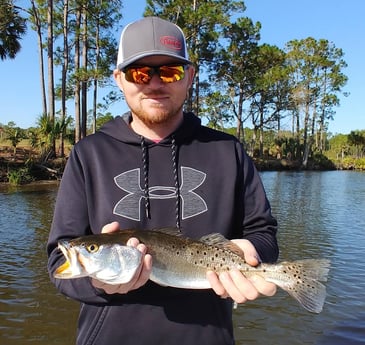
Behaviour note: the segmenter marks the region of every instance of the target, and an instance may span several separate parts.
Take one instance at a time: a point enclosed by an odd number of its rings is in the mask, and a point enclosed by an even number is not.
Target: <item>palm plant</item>
[[[7,0],[3,0],[0,4],[0,59],[4,60],[7,58],[14,59],[16,55],[21,49],[20,38],[25,34],[26,30],[26,20],[19,15],[17,8],[13,5],[12,1]]]

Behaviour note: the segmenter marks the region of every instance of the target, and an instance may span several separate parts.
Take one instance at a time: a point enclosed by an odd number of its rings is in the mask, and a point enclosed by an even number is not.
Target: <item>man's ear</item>
[[[118,69],[115,69],[113,72],[113,76],[116,83],[122,92],[123,92],[123,85],[121,80],[122,76],[122,72]]]
[[[188,71],[189,83],[189,89],[190,89],[193,83],[195,74],[195,69],[193,65],[190,65],[187,71]]]

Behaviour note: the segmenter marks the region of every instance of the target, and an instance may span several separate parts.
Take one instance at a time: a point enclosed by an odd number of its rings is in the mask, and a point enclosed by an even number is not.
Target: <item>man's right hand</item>
[[[94,287],[104,290],[108,294],[116,294],[114,293],[125,294],[129,292],[129,291],[137,289],[145,284],[149,279],[151,273],[152,267],[152,258],[150,254],[146,254],[147,252],[147,248],[144,244],[140,243],[137,238],[130,238],[127,243],[128,246],[132,246],[137,248],[143,254],[141,264],[134,277],[128,283],[115,285],[103,283],[93,278],[92,283]],[[117,231],[120,229],[119,222],[113,222],[105,225],[103,228],[101,233],[109,233]]]

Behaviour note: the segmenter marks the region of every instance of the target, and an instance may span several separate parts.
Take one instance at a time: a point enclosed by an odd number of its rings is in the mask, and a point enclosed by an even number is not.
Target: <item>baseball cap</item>
[[[117,62],[117,68],[120,70],[129,65],[142,58],[155,55],[160,55],[172,57],[184,63],[191,63],[188,56],[184,34],[178,26],[170,22],[157,17],[146,17],[142,19],[129,24],[122,30],[119,47]]]

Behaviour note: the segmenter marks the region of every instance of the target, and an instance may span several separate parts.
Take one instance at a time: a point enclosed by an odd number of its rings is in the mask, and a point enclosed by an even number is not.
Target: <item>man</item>
[[[274,262],[278,256],[276,237],[276,222],[272,215],[260,178],[252,162],[234,137],[202,126],[195,114],[183,112],[183,105],[194,78],[194,68],[188,58],[184,36],[180,28],[170,22],[154,17],[148,17],[126,26],[121,35],[115,79],[131,111],[106,124],[98,133],[88,136],[75,145],[66,166],[57,199],[48,245],[49,262],[48,269],[57,288],[66,295],[82,302],[78,328],[77,344],[117,345],[135,344],[234,344],[232,321],[232,300],[241,303],[257,298],[260,294],[274,295],[276,287],[260,278],[248,280],[238,271],[233,270],[218,276],[213,272],[206,272],[212,289],[206,290],[190,290],[162,287],[148,280],[154,260],[147,252],[147,248],[134,237],[127,244],[137,247],[145,256],[139,272],[129,283],[115,286],[104,284],[94,279],[84,278],[69,280],[56,280],[51,275],[64,260],[57,246],[58,240],[94,233],[110,232],[125,228],[153,229],[169,226],[177,226],[184,236],[199,238],[210,233],[219,232],[241,247],[249,264],[257,265],[259,261]]]

